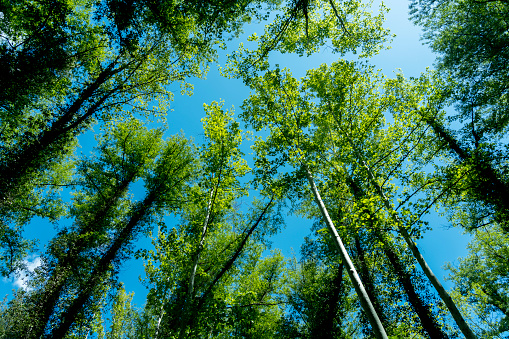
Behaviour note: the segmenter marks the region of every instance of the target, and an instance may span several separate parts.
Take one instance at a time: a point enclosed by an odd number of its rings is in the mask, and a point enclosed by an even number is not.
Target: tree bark
[[[76,265],[78,257],[88,244],[85,238],[86,233],[97,231],[97,226],[107,220],[108,212],[117,204],[123,193],[125,193],[130,183],[135,179],[135,174],[119,183],[114,189],[110,197],[105,201],[96,205],[92,211],[95,212],[89,220],[85,224],[81,226],[75,241],[72,242],[67,253],[62,257],[60,257],[57,263],[45,285],[43,290],[36,295],[40,298],[36,301],[36,309],[33,316],[34,321],[30,324],[32,328],[27,332],[27,336],[31,338],[40,338],[43,334],[51,316],[54,311],[63,288],[68,280],[73,274],[73,265]]]
[[[369,179],[371,183],[375,188],[382,201],[394,220],[399,232],[403,237],[414,257],[418,262],[421,268],[432,284],[445,304],[466,339],[476,339],[475,335],[466,322],[452,299],[433,272],[418,249],[408,232],[402,225],[402,223],[397,213],[392,207],[388,199],[385,195],[381,186],[379,185],[370,168],[364,160],[361,154],[358,150],[356,146],[347,134],[343,133],[348,140],[357,157],[366,171]]]
[[[495,219],[501,226],[504,232],[509,233],[509,224],[507,220],[509,215],[509,183],[503,179],[501,173],[494,168],[490,160],[484,157],[482,151],[476,148],[473,151],[463,148],[455,138],[438,122],[433,118],[422,115],[423,119],[433,130],[435,134],[447,144],[451,153],[455,154],[459,159],[461,163],[470,163],[473,167],[473,174],[475,178],[473,187],[470,187],[469,192],[473,197],[484,202],[484,203],[493,207],[495,211]]]
[[[205,238],[208,228],[210,217],[213,201],[214,191],[216,190],[211,190],[209,199],[207,205],[206,215],[202,226],[202,230],[200,240],[196,254],[194,259],[188,286],[187,297],[189,303],[193,299],[194,285],[196,274],[201,252],[202,252],[204,245]]]
[[[360,275],[367,289],[367,293],[369,297],[373,304],[373,306],[380,318],[381,323],[386,327],[388,322],[385,316],[384,317],[383,309],[378,299],[375,294],[375,284],[372,276],[369,271],[366,261],[365,253],[362,247],[360,239],[358,232],[354,237],[354,239],[356,254],[353,260],[358,264]]]
[[[343,272],[344,266],[342,261],[337,268],[337,271],[331,283],[331,288],[330,292],[331,298],[327,300],[326,305],[320,305],[319,307],[321,308],[318,312],[321,319],[316,325],[311,327],[311,338],[322,339],[327,339],[337,337],[343,338],[341,331],[342,330],[340,324],[337,326],[340,333],[335,333],[334,322],[336,319],[339,321],[337,313],[339,305],[341,301],[341,295],[344,289]]]
[[[44,338],[63,338],[71,327],[79,313],[90,297],[94,289],[104,278],[105,273],[110,269],[110,266],[123,246],[127,243],[132,236],[135,229],[143,220],[156,199],[157,192],[151,192],[138,207],[136,211],[125,226],[120,232],[108,250],[103,255],[84,286],[79,292],[77,296],[71,303],[64,314],[60,324],[52,330],[51,334]]]
[[[429,306],[425,304],[417,292],[412,282],[411,277],[407,270],[403,266],[396,252],[389,246],[378,231],[376,235],[383,244],[382,249],[389,260],[397,277],[397,280],[404,290],[412,307],[417,314],[421,322],[422,327],[428,334],[430,338],[445,339],[449,337],[442,331],[440,326],[433,315]]]
[[[372,228],[375,235],[382,244],[382,250],[389,260],[399,283],[405,292],[412,307],[417,314],[421,322],[422,327],[428,334],[430,338],[435,338],[442,339],[448,338],[447,334],[442,331],[441,327],[433,316],[430,307],[421,299],[412,282],[410,274],[401,263],[401,260],[396,251],[391,247],[395,244],[388,244],[388,239],[379,230]],[[365,194],[362,190],[347,173],[347,182],[356,200],[360,201]]]
[[[376,338],[381,339],[386,339],[388,338],[384,328],[374,308],[364,287],[345,247],[330,217],[316,186],[312,175],[307,165],[303,164],[316,204],[317,204],[329,230],[332,234],[339,251],[342,261],[345,265],[351,281],[359,298],[361,304],[367,316]]]

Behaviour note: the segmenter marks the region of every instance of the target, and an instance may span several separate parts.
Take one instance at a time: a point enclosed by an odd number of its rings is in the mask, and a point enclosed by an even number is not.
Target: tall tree
[[[314,157],[322,145],[313,142],[308,131],[312,117],[311,104],[300,96],[297,81],[288,75],[285,70],[283,74],[278,69],[264,73],[264,77],[258,77],[252,86],[257,90],[244,103],[242,117],[258,131],[268,127],[270,134],[265,141],[260,138],[256,141],[255,147],[258,158],[258,181],[263,185],[264,189],[273,190],[272,183],[275,179],[270,176],[276,174],[279,166],[290,165],[297,170],[292,174],[284,174],[282,178],[275,180],[283,183],[283,188],[293,190],[305,195],[299,187],[306,178],[314,200],[338,248],[341,260],[344,264],[364,310],[377,338],[386,338],[387,336],[384,329],[353,263],[321,197],[312,170],[317,163]],[[277,157],[269,161],[269,156]]]
[[[448,263],[447,267],[451,273],[449,277],[454,283],[453,297],[470,313],[470,321],[474,324],[479,337],[486,338],[494,338],[505,337],[509,331],[509,291],[507,283],[509,276],[509,266],[507,262],[509,238],[507,233],[503,232],[500,227],[480,228],[472,232],[474,236],[468,247],[469,255],[460,259],[457,266]]]
[[[354,308],[347,300],[347,296],[350,289],[345,278],[344,266],[335,262],[338,258],[329,261],[316,254],[319,250],[315,244],[308,237],[301,251],[302,259],[294,264],[292,278],[289,285],[288,298],[288,309],[287,314],[281,321],[278,336],[285,338],[321,338],[348,337],[352,328],[347,327],[348,312]]]
[[[404,208],[400,216],[389,198],[395,195],[395,187],[391,182],[394,173],[401,173],[401,167],[409,153],[414,153],[416,145],[406,145],[399,139],[394,140],[392,135],[383,130],[384,123],[383,112],[392,105],[391,98],[381,96],[380,87],[383,83],[378,76],[368,69],[364,71],[357,71],[352,63],[341,61],[331,66],[330,70],[324,65],[318,70],[309,71],[308,76],[301,84],[286,71],[282,74],[279,70],[267,72],[256,87],[257,93],[250,98],[246,106],[246,117],[257,129],[262,126],[257,119],[273,125],[270,132],[282,139],[279,143],[286,142],[296,148],[288,158],[314,159],[315,164],[327,162],[326,167],[332,165],[341,177],[357,175],[373,193],[371,200],[384,210],[387,218],[404,240],[412,254],[447,306],[461,330],[467,337],[475,337],[452,300],[427,264],[412,238],[405,223],[405,219],[413,225],[420,221],[418,216],[421,211],[413,212]],[[393,142],[400,145],[379,159],[376,154],[385,153],[383,145]],[[377,170],[380,174],[376,175],[369,162],[377,163]],[[395,136],[409,139],[402,132],[398,131]],[[280,147],[270,139],[270,145],[275,148]],[[260,155],[270,154],[261,147]],[[426,153],[426,148],[420,145],[420,152]],[[420,138],[411,133],[413,138]],[[307,150],[315,153],[306,154]],[[303,173],[310,172],[303,168]],[[368,162],[366,155],[370,157]]]
[[[508,27],[509,4],[503,0],[457,0],[453,1],[433,0],[412,0],[410,7],[413,20],[424,29],[424,38],[438,55],[438,68],[451,74],[456,82],[454,98],[458,103],[458,116],[463,118],[465,138],[472,144],[481,143],[507,131],[507,105],[508,83],[509,39],[506,34]]]
[[[240,146],[245,136],[233,118],[233,111],[222,110],[222,105],[215,102],[204,107],[208,115],[203,119],[205,143],[200,149],[200,176],[190,193],[188,203],[179,215],[181,219],[177,227],[170,230],[163,226],[154,240],[156,251],[146,252],[148,281],[151,290],[146,311],[156,316],[154,337],[182,337],[194,336],[211,331],[216,334],[221,329],[228,333],[243,328],[233,320],[243,321],[249,312],[253,321],[260,313],[259,309],[269,310],[273,305],[266,300],[271,298],[272,291],[265,291],[266,297],[263,296],[263,287],[256,286],[243,292],[249,296],[243,298],[244,306],[237,305],[236,295],[243,284],[259,278],[254,273],[266,264],[259,258],[264,234],[271,234],[278,226],[279,220],[274,198],[265,203],[255,201],[250,213],[243,213],[237,204],[247,194],[248,182],[243,178],[250,170],[242,156]],[[255,296],[255,290],[261,288],[261,298],[256,302],[247,302]],[[276,255],[272,259],[278,271],[281,264],[281,257]],[[252,272],[245,270],[245,265],[251,266]],[[244,281],[241,274],[251,277]],[[262,271],[257,274],[266,274]]]
[[[204,77],[209,63],[217,59],[216,48],[223,38],[239,34],[242,24],[262,15],[260,9],[262,2],[252,1],[217,2],[213,1],[188,1],[184,3],[172,1],[80,1],[76,2],[27,0],[19,2],[3,1],[0,10],[2,14],[0,50],[0,69],[2,84],[0,103],[0,236],[4,252],[2,273],[7,274],[13,270],[12,266],[25,254],[27,246],[21,240],[22,227],[35,215],[54,218],[60,216],[55,209],[48,209],[51,198],[42,190],[67,183],[65,173],[58,170],[73,151],[76,144],[76,138],[98,121],[111,121],[117,117],[132,113],[146,115],[165,116],[168,103],[173,97],[167,86],[174,82],[182,82],[183,90],[189,92],[191,87],[186,80],[191,77]]]
[[[429,288],[423,280],[420,275],[409,263],[411,260],[397,240],[387,233],[380,230],[380,226],[383,225],[383,220],[378,220],[377,212],[373,210],[372,200],[368,198],[354,178],[347,178],[347,183],[358,207],[361,212],[359,215],[362,225],[374,238],[370,242],[377,244],[389,262],[387,265],[393,273],[395,278],[406,295],[406,298],[414,311],[418,316],[423,329],[430,338],[448,338],[447,334],[443,331],[437,317],[436,312],[433,308],[433,301]],[[359,238],[357,236],[356,244]]]
[[[411,149],[415,145],[399,146],[397,151],[382,158],[382,162],[376,158],[377,153],[382,151],[380,140],[389,140],[393,137],[381,129],[385,123],[382,112],[392,105],[390,97],[380,97],[377,87],[381,85],[376,75],[369,71],[356,74],[352,66],[347,63],[336,63],[331,66],[331,73],[323,66],[319,72],[308,71],[310,80],[307,85],[317,101],[316,108],[317,112],[327,116],[334,124],[332,129],[337,129],[331,134],[328,125],[318,125],[325,127],[324,135],[330,132],[331,139],[336,138],[335,145],[343,145],[337,157],[343,172],[348,172],[347,166],[351,166],[354,174],[359,175],[375,195],[380,207],[386,210],[387,215],[397,231],[403,238],[412,254],[446,305],[458,326],[466,337],[473,338],[475,337],[451,298],[430,268],[420,252],[405,223],[404,214],[415,218],[416,213],[408,210],[398,213],[393,205],[390,197],[395,195],[395,189],[392,183],[393,175],[401,171],[401,167],[409,153],[419,154],[421,150]],[[377,163],[377,174],[371,167],[370,163]],[[396,138],[395,143],[403,144]],[[347,151],[346,159],[342,154]],[[356,118],[350,115],[355,112]],[[366,114],[366,119],[360,118]],[[382,187],[387,183],[387,188]]]
[[[232,77],[240,77],[247,85],[257,78],[255,76],[267,70],[269,66],[269,57],[272,52],[293,53],[300,55],[310,55],[319,51],[326,46],[328,50],[343,56],[351,52],[358,54],[362,57],[367,57],[377,54],[391,38],[389,31],[383,27],[385,13],[389,10],[382,3],[375,16],[372,11],[373,2],[357,0],[347,1],[323,0],[297,0],[289,3],[273,21],[266,26],[262,35],[253,34],[248,40],[256,42],[255,47],[251,49],[241,44],[238,50],[231,54],[224,73]]]
[[[72,226],[64,229],[53,239],[36,278],[33,282],[35,289],[27,294],[25,301],[29,311],[19,315],[21,333],[27,338],[38,338],[42,336],[62,337],[74,326],[78,319],[88,319],[94,314],[87,309],[94,306],[111,285],[107,282],[115,279],[115,273],[122,261],[129,257],[133,240],[145,232],[148,226],[166,210],[178,208],[185,184],[191,172],[192,154],[187,141],[181,137],[174,137],[165,142],[161,141],[161,131],[149,131],[136,120],[130,120],[114,127],[101,139],[99,144],[100,156],[92,160],[84,160],[80,167],[81,190],[76,192],[70,215],[75,218]],[[138,203],[128,200],[128,188],[139,177],[145,181],[146,197]]]
[[[428,101],[431,105],[427,115],[420,113],[447,147],[451,164],[442,170],[449,186],[453,181],[458,183],[452,187],[453,194],[464,199],[454,199],[469,210],[460,222],[467,228],[478,227],[483,224],[494,222],[507,229],[507,217],[509,213],[509,186],[505,161],[507,154],[508,110],[508,51],[509,41],[507,37],[509,5],[506,1],[480,1],[472,0],[450,1],[440,1],[416,0],[410,5],[414,21],[424,28],[424,37],[434,51],[438,53],[438,76],[426,79],[435,83],[434,102]],[[447,120],[443,120],[438,112],[447,104],[455,104],[456,111],[447,113]],[[463,177],[460,181],[456,173],[462,173]],[[442,86],[444,81],[450,86]]]

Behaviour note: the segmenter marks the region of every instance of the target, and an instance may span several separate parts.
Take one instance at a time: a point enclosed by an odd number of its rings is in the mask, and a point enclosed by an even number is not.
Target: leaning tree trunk
[[[382,243],[382,249],[389,261],[396,275],[398,281],[404,290],[412,307],[417,314],[421,322],[422,327],[428,334],[430,338],[437,339],[444,339],[449,337],[442,331],[440,324],[436,320],[431,311],[429,305],[424,302],[416,290],[412,282],[410,274],[405,268],[397,254],[385,241],[382,235],[377,230],[376,235]]]
[[[103,254],[98,263],[91,273],[87,280],[65,311],[64,316],[59,324],[53,328],[49,335],[44,336],[45,339],[54,338],[64,338],[67,333],[99,284],[103,281],[106,273],[112,269],[110,267],[122,249],[130,240],[135,233],[137,228],[150,213],[150,209],[156,200],[156,196],[158,192],[149,192],[147,197],[137,206],[134,213],[126,224],[115,238],[107,251]]]
[[[444,141],[451,153],[459,157],[460,164],[466,164],[471,163],[473,166],[473,174],[477,177],[473,185],[468,189],[470,194],[478,200],[484,201],[484,203],[493,207],[495,211],[494,218],[500,224],[502,229],[505,233],[509,233],[509,223],[507,222],[509,213],[509,183],[504,179],[502,175],[492,164],[489,160],[483,158],[482,153],[477,153],[478,149],[471,150],[463,148],[457,140],[438,122],[432,117],[421,115],[423,119],[433,130],[436,136]]]
[[[388,239],[378,229],[371,227],[376,237],[382,245],[382,250],[387,257],[393,269],[399,283],[404,290],[412,307],[417,314],[421,322],[423,329],[427,332],[430,337],[435,339],[448,338],[448,336],[442,331],[441,327],[437,322],[431,311],[430,306],[424,302],[416,290],[411,279],[411,273],[408,272],[397,253],[393,248],[394,244],[388,243]],[[351,176],[347,172],[347,182],[354,197],[359,202],[365,195],[361,188],[357,185]]]
[[[354,235],[354,240],[355,252],[354,260],[358,265],[359,272],[362,279],[364,283],[367,288],[367,292],[369,297],[373,304],[373,306],[380,318],[381,323],[386,327],[388,326],[387,317],[384,315],[383,308],[379,299],[377,299],[374,279],[369,270],[366,259],[365,252],[361,244],[360,238],[358,233]]]
[[[194,297],[195,283],[196,274],[200,258],[204,247],[206,234],[207,234],[210,218],[215,196],[215,192],[217,191],[219,184],[219,178],[218,183],[216,187],[210,191],[210,195],[207,204],[206,215],[202,227],[200,239],[197,250],[194,256],[193,263],[189,280],[187,295],[185,303],[183,308],[182,315],[182,321],[180,330],[179,339],[185,338],[187,323],[188,325],[188,314],[192,306],[193,301]]]
[[[327,304],[329,304],[323,320],[321,328],[316,329],[322,333],[322,338],[330,338],[333,336],[334,326],[334,322],[338,308],[340,304],[341,293],[343,292],[344,287],[343,276],[343,272],[344,266],[342,261],[337,269],[337,273],[334,278],[333,283],[332,297]]]
[[[362,166],[363,166],[367,173],[371,183],[376,189],[377,193],[383,201],[385,206],[390,213],[396,224],[399,232],[403,237],[415,258],[418,262],[421,268],[432,284],[445,304],[465,338],[470,339],[476,339],[475,335],[466,322],[452,299],[433,272],[418,249],[408,232],[403,226],[401,221],[397,213],[393,208],[384,193],[382,188],[378,183],[373,173],[370,168],[364,160],[361,154],[352,140],[346,133],[343,133],[348,140]]]
[[[341,258],[347,269],[348,274],[358,296],[362,306],[367,316],[376,338],[381,339],[386,339],[388,338],[384,328],[374,308],[364,287],[345,247],[331,219],[315,184],[314,179],[307,165],[303,164],[313,195],[323,217],[329,229],[333,236],[336,245],[337,245]]]

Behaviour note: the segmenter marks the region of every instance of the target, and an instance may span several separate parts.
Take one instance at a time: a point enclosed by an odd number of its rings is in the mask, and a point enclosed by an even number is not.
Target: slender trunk
[[[340,297],[344,287],[343,284],[343,273],[344,265],[342,261],[337,269],[337,273],[334,279],[333,284],[334,288],[333,289],[333,295],[330,301],[330,305],[328,305],[328,311],[326,314],[324,322],[324,331],[328,338],[333,337],[334,326],[334,322],[340,301]]]
[[[332,234],[339,251],[342,261],[345,265],[351,281],[359,298],[359,299],[371,325],[376,338],[381,339],[386,339],[388,338],[384,328],[372,304],[364,287],[345,247],[334,225],[322,200],[311,173],[307,165],[303,164],[312,191],[316,202],[325,221],[329,229]]]
[[[159,334],[160,329],[160,325],[163,317],[164,315],[164,303],[161,305],[160,314],[158,318],[156,329],[155,336],[154,334],[154,339],[157,339]]]
[[[441,327],[433,316],[429,305],[424,302],[416,290],[411,279],[411,275],[402,264],[397,252],[393,249],[394,243],[389,244],[389,239],[385,236],[376,228],[370,227],[373,231],[376,237],[382,245],[382,250],[389,260],[398,281],[401,286],[404,290],[413,309],[417,314],[421,322],[423,329],[429,334],[430,338],[449,338],[441,329]],[[365,194],[347,172],[347,182],[356,200],[360,201],[365,195]]]
[[[428,334],[430,338],[444,339],[449,337],[441,330],[441,326],[437,322],[431,311],[430,307],[424,302],[417,292],[411,280],[411,277],[409,273],[402,264],[397,254],[386,242],[380,232],[376,232],[376,235],[383,245],[382,250],[389,260],[399,283],[403,288],[412,307],[418,316],[423,328]]]
[[[342,262],[341,262],[333,279],[330,283],[331,289],[328,296],[330,296],[325,305],[319,305],[320,308],[315,316],[320,320],[316,321],[313,321],[313,325],[310,330],[310,337],[318,339],[327,339],[337,337],[343,338],[341,324],[339,323],[336,327],[339,331],[339,333],[335,333],[334,322],[336,320],[341,321],[338,317],[337,313],[341,300],[341,296],[344,287],[343,278],[343,272],[344,266]]]
[[[421,268],[433,285],[454,319],[466,339],[476,339],[475,335],[466,322],[452,299],[438,279],[434,274],[408,233],[406,229],[400,225],[399,218],[395,217],[399,230],[419,264]]]
[[[509,223],[507,222],[509,213],[509,185],[498,170],[494,168],[489,158],[483,156],[482,150],[476,148],[473,151],[463,148],[455,138],[438,122],[434,118],[423,116],[423,120],[432,128],[436,135],[446,143],[451,153],[455,154],[459,158],[461,163],[472,164],[475,178],[472,183],[471,187],[467,189],[472,197],[485,203],[492,206],[495,210],[495,219],[501,226],[505,233],[509,233]]]
[[[90,210],[95,212],[89,220],[85,224],[81,226],[78,235],[69,248],[68,252],[62,257],[60,257],[58,261],[42,291],[38,294],[39,298],[36,302],[37,308],[33,317],[34,321],[31,325],[31,330],[27,332],[28,337],[35,338],[40,338],[42,335],[56,306],[63,289],[68,280],[74,274],[74,266],[77,258],[86,247],[89,244],[85,237],[87,233],[98,231],[98,226],[108,220],[108,214],[117,204],[123,193],[127,191],[128,185],[136,178],[133,176],[124,180],[116,187],[108,200],[101,204],[96,204],[95,208]]]
[[[159,335],[160,330],[160,326],[164,315],[164,308],[165,304],[164,299],[161,304],[160,313],[160,314],[158,318],[154,339],[157,339]],[[168,286],[166,286],[163,296],[167,296],[166,295],[168,291]],[[169,278],[168,279],[167,277],[166,282],[169,283]]]
[[[79,114],[80,110],[87,100],[95,96],[98,89],[113,76],[123,70],[127,65],[114,69],[115,61],[109,67],[99,74],[97,78],[85,88],[71,106],[66,109],[63,114],[47,127],[42,128],[41,132],[33,137],[21,142],[6,154],[5,161],[0,167],[0,172],[3,178],[0,183],[0,194],[1,198],[10,196],[27,176],[45,166],[52,161],[56,153],[60,152],[70,141],[78,133],[73,133],[71,129],[77,130],[85,125],[114,90],[104,93],[96,98],[96,102],[83,113]]]
[[[387,320],[385,316],[381,305],[378,299],[375,294],[375,284],[368,268],[366,261],[365,252],[361,244],[360,238],[358,232],[354,237],[354,241],[356,253],[354,260],[358,265],[360,276],[365,285],[367,293],[369,297],[373,304],[373,306],[380,318],[381,323],[386,327],[387,325]]]
[[[182,319],[180,328],[179,339],[185,338],[186,329],[188,322],[188,314],[194,298],[194,289],[196,274],[200,257],[204,246],[205,237],[207,232],[212,208],[214,197],[214,192],[218,189],[217,188],[210,190],[210,195],[207,204],[206,215],[202,227],[200,240],[193,262],[190,275],[187,294],[183,308],[182,315]],[[218,183],[219,185],[219,178]]]
[[[129,241],[135,231],[135,229],[146,216],[150,208],[156,199],[156,192],[151,192],[139,206],[134,214],[115,239],[111,246],[101,258],[91,274],[89,278],[65,312],[59,325],[53,329],[50,335],[44,338],[63,338],[74,322],[79,313],[87,302],[98,284],[104,279],[104,275],[110,270],[110,266],[123,246]]]
[[[272,198],[264,208],[257,219],[251,227],[245,234],[237,248],[235,252],[225,264],[221,270],[216,276],[212,282],[205,291],[201,295],[199,299],[198,303],[194,310],[192,314],[189,314],[189,320],[186,326],[190,326],[193,327],[193,322],[197,319],[193,316],[198,313],[204,305],[209,295],[211,294],[214,287],[224,275],[228,272],[242,252],[249,238],[260,223],[270,207],[274,201],[274,197],[270,197]]]
[[[201,253],[203,249],[206,235],[208,228],[210,217],[214,194],[214,190],[211,190],[209,199],[207,205],[206,216],[202,226],[202,230],[199,244],[194,260],[189,281],[187,296],[188,301],[191,301],[193,297],[195,278],[198,265]]]
[[[274,201],[274,197],[272,197],[268,204],[265,207],[261,213],[256,221],[248,231],[237,248],[234,254],[223,267],[222,269],[200,298],[200,301],[197,307],[198,311],[202,306],[205,301],[207,296],[211,293],[212,289],[215,285],[223,276],[233,265],[236,260],[240,255],[243,249],[249,238],[259,224],[262,220],[265,214]]]
[[[475,335],[466,322],[450,296],[434,274],[422,255],[406,229],[402,225],[402,223],[397,213],[392,207],[388,199],[385,195],[381,186],[379,185],[370,168],[364,160],[361,154],[354,143],[346,133],[343,133],[347,138],[357,157],[367,172],[371,184],[375,187],[378,194],[383,201],[385,206],[390,213],[396,224],[399,232],[403,237],[415,258],[418,262],[421,268],[432,284],[445,304],[464,336],[468,339],[476,339]]]

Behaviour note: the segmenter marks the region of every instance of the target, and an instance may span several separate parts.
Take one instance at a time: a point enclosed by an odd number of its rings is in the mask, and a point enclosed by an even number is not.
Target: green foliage
[[[59,232],[48,244],[28,287],[0,305],[0,336],[11,338],[205,338],[365,338],[380,335],[366,309],[359,306],[359,284],[347,259],[351,257],[389,338],[443,338],[457,334],[407,249],[429,228],[422,218],[433,206],[450,207],[455,220],[476,233],[469,256],[452,269],[453,294],[481,338],[502,338],[508,330],[507,263],[507,192],[505,135],[507,119],[506,1],[412,1],[414,19],[422,25],[433,49],[441,54],[438,70],[407,81],[401,73],[390,80],[367,63],[342,60],[310,70],[299,80],[288,69],[269,66],[271,52],[310,55],[326,47],[341,56],[356,54],[365,59],[378,53],[391,36],[382,26],[386,9],[383,3],[374,15],[371,2],[326,0],[269,1],[79,0],[0,0],[0,274],[7,276],[23,267],[23,258],[35,245],[22,238],[23,229],[35,215],[52,221]],[[180,135],[163,140],[164,128],[149,129],[133,116],[164,122],[173,96],[169,86],[179,82],[183,93],[192,93],[191,77],[203,78],[228,39],[240,37],[244,23],[270,19],[262,35],[253,34],[228,59],[224,75],[241,78],[253,91],[238,114],[256,133],[242,131],[233,111],[224,109],[222,101],[204,105],[204,144],[197,146]],[[315,221],[314,234],[305,240],[301,260],[289,263],[278,250],[270,251],[269,238],[285,224],[282,212],[289,200],[292,211]],[[144,307],[137,310],[117,277],[122,264],[133,256],[146,261],[143,282],[149,291]],[[98,123],[101,132],[91,157],[76,156],[77,137]],[[253,141],[254,165],[251,169],[241,150],[244,141]],[[135,250],[135,241],[150,234],[153,247]],[[455,102],[459,111],[448,120],[446,107]],[[68,202],[60,199],[61,188],[72,195]],[[449,123],[456,120],[464,125],[456,132]],[[338,251],[338,237],[346,244],[345,253]]]
[[[450,164],[439,171],[440,185],[448,188],[453,205],[463,204],[461,213],[455,216],[455,222],[468,229],[491,223],[500,224],[504,230],[508,229],[506,222],[509,211],[509,185],[507,179],[507,92],[508,38],[506,20],[509,8],[506,1],[478,1],[474,0],[440,1],[421,0],[412,2],[411,8],[415,22],[421,25],[425,32],[424,36],[433,50],[439,53],[438,66],[442,78],[451,83],[449,89],[442,93],[442,102],[456,105],[456,112],[450,113],[445,121],[438,117],[426,117],[427,122],[448,148]]]
[[[423,261],[410,235],[419,237],[427,227],[421,218],[429,209],[428,200],[414,197],[431,183],[417,181],[425,173],[425,167],[434,160],[441,145],[421,119],[410,119],[415,106],[401,105],[400,96],[418,103],[432,95],[434,89],[423,80],[420,91],[412,92],[399,86],[397,81],[388,80],[368,66],[340,60],[330,66],[323,65],[317,69],[308,71],[307,76],[299,81],[292,77],[290,71],[277,69],[257,78],[252,87],[256,90],[244,104],[244,117],[256,130],[267,129],[271,132],[263,141],[260,137],[255,143],[258,182],[267,190],[276,186],[301,205],[301,213],[309,218],[326,219],[315,205],[315,200],[305,194],[299,181],[304,168],[310,168],[326,206],[332,206],[328,213],[333,219],[340,237],[351,249],[354,263],[372,303],[388,334],[397,336],[403,333],[419,333],[433,337],[447,337],[438,321],[438,302],[428,302],[429,287],[415,271],[406,269],[410,259],[398,251],[394,237],[389,232],[394,230],[401,234],[416,259]],[[338,236],[321,232],[328,246],[336,244]],[[369,335],[372,330],[364,318],[363,334]],[[393,113],[391,123],[385,122],[387,112]],[[402,195],[396,182],[405,184]],[[374,264],[374,260],[381,255],[387,258]],[[393,289],[395,279],[400,289]],[[291,166],[294,172],[284,173]],[[421,144],[426,139],[430,140],[429,144]],[[388,274],[374,274],[380,270]]]
[[[131,304],[134,293],[132,292],[127,294],[122,284],[114,297],[111,313],[111,323],[109,331],[106,334],[106,339],[112,339],[133,338],[135,334],[137,315],[136,311]]]
[[[355,331],[348,323],[347,319],[355,314],[354,308],[347,296],[351,286],[347,286],[346,274],[344,278],[343,265],[331,264],[327,265],[314,254],[315,258],[311,257],[304,258],[299,264],[294,263],[293,272],[288,297],[289,312],[282,321],[280,330],[283,338],[327,338],[338,337],[351,338]],[[313,256],[313,252],[308,254]]]
[[[266,248],[266,236],[272,234],[279,228],[282,221],[273,199],[266,203],[255,199],[250,210],[239,209],[239,200],[248,195],[248,184],[242,180],[250,169],[243,158],[240,146],[244,136],[231,112],[223,110],[221,105],[215,102],[210,105],[204,105],[206,116],[203,120],[205,141],[199,150],[196,184],[189,191],[187,203],[177,214],[180,219],[177,225],[172,228],[161,222],[158,232],[152,239],[155,250],[139,252],[145,260],[147,277],[144,282],[150,290],[143,316],[147,321],[144,327],[150,337],[178,337],[211,335],[225,337],[231,335],[251,337],[272,336],[275,321],[272,317],[280,317],[279,304],[274,298],[282,287],[280,277],[285,264],[281,254],[276,253],[268,258],[261,258],[262,251]]]
[[[382,27],[387,8],[382,3],[377,14],[373,15],[371,11],[372,1],[364,2],[356,0],[343,1],[305,0],[291,2],[278,13],[270,24],[266,25],[264,33],[260,36],[252,35],[249,40],[257,43],[253,50],[241,43],[238,50],[230,55],[227,66],[224,71],[227,76],[242,78],[250,86],[259,71],[267,71],[269,66],[268,57],[271,51],[277,51],[283,53],[295,53],[301,56],[319,52],[325,45],[335,53],[342,55],[349,53],[359,53],[361,57],[368,57],[378,53],[383,48],[383,44],[390,39],[389,31]]]
[[[18,313],[16,322],[27,338],[38,338],[42,335],[50,336],[79,335],[89,330],[87,324],[94,321],[95,315],[103,305],[102,300],[112,287],[120,263],[131,256],[133,240],[147,231],[149,225],[167,212],[179,208],[186,183],[192,172],[192,150],[185,139],[177,136],[163,141],[159,130],[149,130],[136,120],[130,119],[105,130],[105,135],[98,138],[97,153],[90,158],[78,162],[77,188],[68,215],[74,221],[70,227],[64,227],[51,242],[35,277],[31,282],[33,290],[20,294],[25,310]],[[132,201],[127,191],[137,179],[143,179],[146,191],[145,198],[139,202]]]
[[[509,238],[498,226],[488,229],[479,229],[472,232],[473,238],[468,246],[469,252],[468,256],[460,259],[457,266],[448,263],[447,268],[451,271],[449,279],[454,282],[454,292],[453,296],[464,308],[470,315],[470,321],[476,325],[476,329],[480,338],[505,338],[509,330],[507,324],[509,317],[509,292],[508,288],[509,270],[509,265],[507,261]]]
[[[430,195],[429,200],[440,203],[447,208],[461,206],[461,208],[450,209],[449,216],[454,223],[468,229],[473,229],[492,222],[500,224],[503,229],[507,229],[506,222],[509,209],[508,201],[509,188],[506,177],[507,167],[502,141],[488,142],[471,147],[468,143],[460,138],[461,134],[448,127],[445,107],[449,93],[454,82],[446,84],[435,71],[414,79],[405,80],[402,75],[390,82],[390,93],[398,110],[406,112],[407,121],[414,121],[426,129],[416,144],[416,154],[422,155],[421,159],[412,156],[413,162],[420,164],[433,163],[434,172],[412,174],[414,186],[420,187]],[[440,162],[432,159],[440,155]]]
[[[215,2],[135,1],[7,1],[1,2],[0,78],[2,82],[0,98],[0,232],[3,262],[0,273],[6,275],[15,270],[20,260],[30,247],[21,237],[24,225],[35,215],[54,220],[63,214],[53,191],[47,192],[47,187],[54,189],[68,185],[77,136],[88,130],[99,120],[108,123],[133,114],[164,119],[173,94],[168,88],[171,83],[180,82],[185,92],[192,90],[186,79],[193,77],[204,77],[208,69],[208,64],[217,58],[216,46],[229,36],[237,36],[245,22],[263,16],[260,12],[262,1]]]
[[[411,5],[414,21],[422,26],[425,32],[424,37],[429,43],[431,48],[439,54],[438,65],[441,70],[451,73],[454,78],[458,83],[455,88],[454,99],[458,101],[459,117],[464,126],[463,133],[470,142],[484,142],[494,137],[503,135],[507,130],[507,95],[508,87],[507,70],[509,58],[507,47],[509,43],[506,19],[509,13],[509,4],[505,1],[483,1],[467,0],[443,1],[415,0]]]

